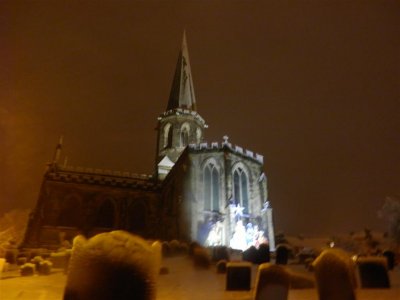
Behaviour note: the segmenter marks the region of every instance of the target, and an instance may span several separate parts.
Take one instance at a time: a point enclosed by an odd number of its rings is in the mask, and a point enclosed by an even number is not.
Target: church
[[[36,205],[30,216],[24,239],[21,248],[57,248],[65,241],[71,241],[78,233],[89,237],[102,232],[120,229],[129,231],[149,239],[196,241],[206,246],[226,245],[236,249],[244,250],[253,245],[268,242],[272,251],[275,247],[272,209],[268,200],[267,179],[263,169],[264,165],[263,156],[240,146],[232,144],[227,136],[223,136],[223,142],[205,142],[206,121],[198,114],[186,39],[184,34],[166,110],[157,118],[157,136],[156,159],[153,174],[148,175],[91,168],[75,167],[60,162],[63,141],[61,137],[56,149],[54,156],[44,175]]]

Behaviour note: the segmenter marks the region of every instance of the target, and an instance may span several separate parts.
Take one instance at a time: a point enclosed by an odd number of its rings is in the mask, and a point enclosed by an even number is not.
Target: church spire
[[[186,109],[196,111],[196,104],[192,78],[190,64],[185,32],[184,30],[183,37],[181,51],[180,51],[173,81],[167,108],[167,111],[172,110],[178,108]]]

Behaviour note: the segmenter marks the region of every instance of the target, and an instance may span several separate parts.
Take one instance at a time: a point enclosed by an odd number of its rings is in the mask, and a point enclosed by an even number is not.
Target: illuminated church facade
[[[36,206],[30,216],[22,248],[56,248],[65,240],[70,240],[78,234],[92,236],[98,233],[118,229],[127,230],[151,239],[197,241],[206,246],[224,245],[243,250],[268,240],[271,250],[275,249],[272,210],[268,200],[267,181],[264,173],[263,156],[232,144],[225,135],[222,142],[205,143],[204,135],[207,125],[197,110],[186,39],[184,34],[166,111],[159,116],[157,122],[157,142],[155,170],[153,175],[139,175],[130,173],[68,166],[60,163],[62,140],[57,145],[53,160],[49,165],[44,176]]]

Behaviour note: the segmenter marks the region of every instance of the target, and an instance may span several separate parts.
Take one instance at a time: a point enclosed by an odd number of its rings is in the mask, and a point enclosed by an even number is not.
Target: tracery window
[[[214,163],[209,163],[205,165],[203,173],[204,193],[204,210],[215,211],[219,211],[219,173],[217,168]]]
[[[240,206],[244,208],[243,213],[249,213],[249,205],[248,186],[249,182],[248,181],[248,177],[246,173],[242,167],[239,167],[234,170],[233,177],[233,194],[236,204],[240,204]]]

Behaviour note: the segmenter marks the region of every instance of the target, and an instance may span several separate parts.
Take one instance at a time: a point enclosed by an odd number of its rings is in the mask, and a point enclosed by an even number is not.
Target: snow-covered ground
[[[217,274],[214,267],[207,270],[197,270],[192,266],[192,262],[186,257],[176,257],[164,259],[163,263],[169,270],[169,274],[159,276],[157,290],[157,300],[226,300],[230,299],[241,300],[248,300],[253,298],[253,290],[249,291],[225,291],[225,275]],[[55,269],[51,275],[47,276],[41,276],[23,277],[19,276],[18,270],[14,269],[3,273],[0,282],[0,300],[22,299],[31,300],[47,300],[62,299],[64,285],[66,281],[66,277],[60,269]],[[400,269],[390,272],[390,276],[392,288],[388,289],[357,289],[357,300],[391,300],[400,299]],[[289,300],[317,300],[318,298],[316,289],[292,290],[289,293]],[[312,276],[303,266],[293,265],[287,266],[293,270]],[[255,275],[258,268],[254,265],[252,277],[254,287]]]

